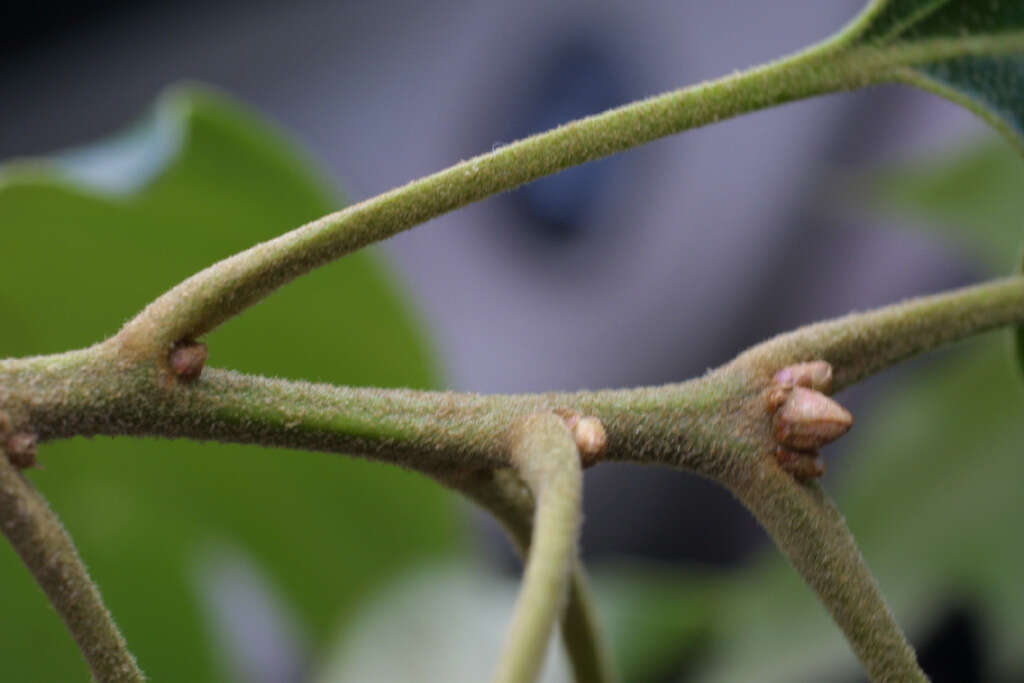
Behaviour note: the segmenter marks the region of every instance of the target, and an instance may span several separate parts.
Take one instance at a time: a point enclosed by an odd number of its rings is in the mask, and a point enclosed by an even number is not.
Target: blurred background
[[[215,260],[330,210],[570,119],[770,60],[828,36],[861,9],[858,0],[756,2],[461,2],[108,2],[13,4],[0,25],[0,159],[12,160],[0,172],[1,356],[57,352],[104,338],[156,294]],[[672,382],[700,374],[761,339],[804,323],[1009,272],[1016,260],[1022,175],[1013,152],[965,110],[905,87],[876,89],[793,104],[673,137],[461,210],[308,277],[213,335],[211,363],[259,373],[333,382],[494,392],[592,389]],[[488,675],[514,596],[518,564],[497,527],[417,475],[333,457],[211,445],[101,439],[51,445],[33,477],[65,519],[143,666],[157,680],[283,683],[371,680],[478,680]],[[1017,549],[1001,528],[1022,506],[1008,486],[1020,444],[1019,390],[1003,335],[896,369],[840,397],[859,419],[853,434],[828,452],[828,480],[936,681],[1022,680]],[[605,465],[587,472],[583,545],[626,681],[858,681],[856,663],[812,596],[775,555],[752,518],[722,490],[683,472]],[[5,587],[0,659],[16,681],[85,680],[78,655],[11,551],[0,554]],[[555,653],[546,675],[562,681],[566,667]],[[953,403],[975,385],[971,407]]]

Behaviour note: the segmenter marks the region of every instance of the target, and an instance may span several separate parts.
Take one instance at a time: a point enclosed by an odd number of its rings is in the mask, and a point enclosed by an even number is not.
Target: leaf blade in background
[[[155,680],[219,681],[190,577],[195,556],[211,539],[227,539],[258,563],[319,643],[374,585],[422,558],[449,555],[460,546],[460,536],[448,494],[418,475],[343,457],[224,445],[120,439],[73,440],[44,445],[40,458],[46,469],[31,475],[64,520],[144,670]],[[0,274],[0,311],[5,321],[0,356],[15,356],[54,352],[87,345],[109,335],[152,298],[200,268],[338,207],[338,201],[309,160],[275,129],[224,96],[191,87],[162,96],[152,121],[106,151],[101,146],[84,155],[12,164],[0,171],[0,218],[7,264]],[[412,315],[371,255],[356,254],[298,281],[209,337],[211,364],[267,374],[351,384],[426,387],[437,381],[430,355]],[[82,680],[86,669],[65,631],[10,550],[0,550],[0,575],[5,583],[5,617],[0,620],[0,658],[11,681]]]
[[[519,590],[519,576],[506,576],[474,563],[438,563],[413,570],[397,578],[367,601],[355,621],[341,631],[322,659],[312,679],[316,683],[354,683],[371,680],[377,683],[398,683],[413,680],[423,683],[452,683],[487,680],[492,674]],[[676,569],[629,564],[603,568],[591,576],[595,603],[622,682],[674,680],[681,668],[695,663],[710,636],[720,581],[716,576],[694,574],[692,580],[680,581]],[[555,633],[540,680],[549,683],[571,681],[571,671],[559,633]]]
[[[854,22],[847,36],[852,46],[886,50],[934,39],[967,38],[978,41],[1012,38],[1015,49],[996,55],[975,55],[936,60],[898,69],[895,79],[947,98],[975,112],[1012,141],[1020,151],[1024,151],[1024,3],[1014,0],[874,0]]]
[[[952,241],[961,252],[974,255],[988,271],[997,274],[1023,270],[1022,247],[1024,240],[1024,173],[1019,154],[996,141],[974,141],[962,148],[913,162],[896,164],[873,172],[862,194],[867,195],[872,206],[883,213],[917,219],[914,225],[935,232]],[[1015,352],[1019,367],[1024,373],[1024,328],[1018,327],[1015,333]]]

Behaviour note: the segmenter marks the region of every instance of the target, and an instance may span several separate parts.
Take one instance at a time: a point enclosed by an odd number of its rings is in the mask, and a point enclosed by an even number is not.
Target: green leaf
[[[319,643],[353,608],[359,597],[411,563],[457,549],[460,536],[448,495],[430,481],[404,471],[337,456],[225,445],[104,438],[53,443],[40,450],[44,470],[30,474],[65,522],[144,670],[156,681],[221,681],[190,577],[200,549],[223,539],[258,563]],[[85,346],[109,335],[148,301],[201,267],[337,208],[340,202],[308,159],[276,129],[221,95],[191,87],[164,94],[149,121],[111,143],[54,159],[18,162],[0,169],[0,203],[4,264],[0,272],[1,357],[39,354]],[[357,254],[299,280],[209,337],[211,364],[260,373],[351,384],[427,387],[436,377],[426,346],[409,310],[372,254]],[[6,680],[26,681],[86,680],[86,669],[68,635],[6,543],[0,550],[0,581],[4,586],[0,649]]]
[[[988,272],[994,275],[1011,273],[1018,266],[1021,246],[1024,242],[1024,171],[1019,154],[995,140],[986,140],[907,162],[902,162],[872,171],[866,182],[859,181],[861,196],[866,195],[870,205],[888,215],[914,219],[913,226],[940,234],[959,252],[973,258]]]
[[[410,681],[425,683],[452,683],[489,680],[493,674],[507,626],[513,612],[519,587],[518,580],[488,572],[468,562],[427,567],[404,575],[368,600],[348,628],[342,630],[311,679],[315,683],[403,683]],[[549,647],[540,678],[541,683],[562,683],[570,680],[570,669],[563,647]]]
[[[726,578],[708,571],[688,570],[681,573],[678,568],[623,561],[613,566],[603,566],[592,574],[592,585],[602,627],[607,634],[616,667],[621,681],[649,681],[676,680],[681,671],[690,670],[713,641],[723,589],[729,587]]]
[[[345,683],[371,681],[376,683],[485,681],[491,677],[520,587],[518,579],[494,574],[465,562],[425,567],[402,576],[369,598],[355,619],[342,628],[312,680],[316,683]],[[718,577],[697,575],[683,582],[675,570],[626,563],[598,571],[590,578],[601,623],[609,639],[620,681],[671,680],[683,664],[691,664],[709,640]],[[549,648],[542,682],[570,681],[569,665],[557,632]]]
[[[957,245],[962,252],[975,255],[994,275],[1024,269],[1021,259],[1021,246],[1024,242],[1021,218],[1024,214],[1024,175],[1021,171],[1019,155],[1005,146],[988,141],[934,157],[897,165],[872,174],[867,191],[870,200],[884,211],[925,219],[923,224],[938,231]],[[1015,331],[1015,347],[1019,366],[1024,372],[1024,327]]]
[[[1017,0],[874,0],[844,35],[851,45],[881,51],[897,51],[922,45],[926,55],[911,65],[895,70],[894,78],[935,93],[971,109],[1012,140],[1019,149],[1024,151],[1024,4]],[[975,53],[948,57],[946,49],[970,41],[976,44]]]

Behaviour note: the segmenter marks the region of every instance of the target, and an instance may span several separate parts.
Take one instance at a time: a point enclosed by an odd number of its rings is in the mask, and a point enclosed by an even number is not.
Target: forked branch
[[[34,441],[94,434],[182,437],[357,454],[417,469],[481,500],[504,521],[522,546],[530,545],[524,585],[497,678],[502,681],[533,680],[540,666],[553,623],[569,594],[563,629],[578,680],[610,680],[574,553],[579,524],[580,457],[670,465],[694,471],[728,485],[752,509],[833,614],[875,680],[921,681],[925,679],[836,510],[815,484],[797,480],[819,471],[802,460],[785,472],[775,458],[771,403],[765,400],[776,372],[795,363],[830,363],[839,389],[906,357],[999,326],[1024,323],[1024,277],[1012,278],[811,326],[766,342],[702,378],[679,384],[623,391],[488,397],[455,394],[344,388],[261,378],[205,369],[206,348],[196,340],[291,280],[348,253],[470,203],[550,174],[691,128],[801,98],[896,80],[915,82],[911,67],[964,57],[1024,53],[1021,27],[984,36],[949,34],[909,42],[857,41],[875,18],[897,5],[876,0],[860,18],[830,40],[787,58],[734,75],[626,105],[508,145],[320,219],[209,267],[155,300],[112,339],[88,349],[47,357],[0,361],[0,406],[6,457],[0,457],[0,517],[4,530],[67,624],[99,681],[143,680],[59,521],[16,469],[30,465]],[[594,415],[607,430],[607,447],[578,449],[560,415]],[[846,416],[833,409],[832,434],[849,425]]]

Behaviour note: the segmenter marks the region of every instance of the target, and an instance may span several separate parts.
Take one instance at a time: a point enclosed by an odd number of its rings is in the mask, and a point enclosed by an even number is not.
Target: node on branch
[[[773,430],[778,446],[775,456],[779,466],[798,479],[805,480],[824,475],[824,465],[817,451],[821,447],[839,438],[852,427],[853,416],[837,402],[821,392],[832,389],[832,366],[825,361],[813,361],[789,366],[777,372],[767,393],[768,410],[773,414]]]
[[[208,356],[208,351],[205,344],[192,341],[183,341],[176,345],[172,350],[169,356],[169,366],[176,377],[182,382],[188,383],[196,381],[200,376]]]

